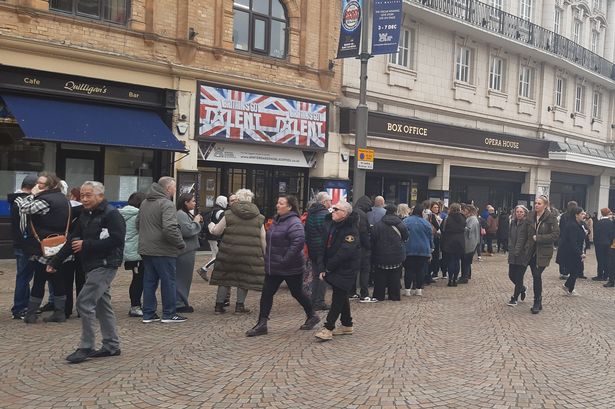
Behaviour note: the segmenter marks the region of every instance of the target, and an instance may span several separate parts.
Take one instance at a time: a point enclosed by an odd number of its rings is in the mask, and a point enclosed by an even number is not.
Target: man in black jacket
[[[378,300],[369,297],[369,282],[371,267],[371,252],[370,225],[368,221],[367,213],[371,211],[372,207],[372,202],[369,196],[363,196],[354,204],[353,211],[358,217],[359,240],[360,256],[361,261],[357,276],[357,281],[354,293],[353,298],[359,298],[360,302],[366,303],[369,302],[375,302]],[[360,287],[360,298],[356,294],[356,286]]]
[[[595,281],[607,281],[609,277],[608,260],[609,249],[612,242],[613,221],[611,217],[611,212],[609,208],[601,208],[601,219],[594,223],[594,240],[597,263],[597,276],[591,279]]]
[[[316,198],[316,202],[308,209],[308,213],[305,225],[305,237],[312,268],[313,275],[312,280],[311,299],[314,310],[328,310],[329,306],[325,302],[326,284],[319,279],[320,272],[324,271],[324,266],[323,262],[326,240],[326,234],[328,226],[324,218],[329,214],[329,210],[331,206],[331,196],[326,192],[319,192]]]
[[[11,208],[11,227],[14,253],[16,260],[16,273],[14,297],[13,305],[11,310],[13,319],[23,319],[26,312],[30,296],[30,283],[34,274],[34,266],[29,259],[29,255],[26,250],[26,242],[25,238],[28,233],[28,217],[24,214],[20,214],[18,205],[14,202],[18,198],[23,198],[29,196],[33,187],[37,184],[37,176],[33,175],[28,175],[22,180],[21,189],[14,193],[8,195],[7,199]]]
[[[86,181],[81,188],[81,201],[84,207],[77,223],[66,244],[47,266],[47,272],[54,272],[66,257],[73,253],[81,253],[80,259],[87,279],[77,298],[77,310],[81,316],[82,328],[80,347],[66,358],[70,363],[79,363],[91,358],[114,356],[120,355],[119,340],[116,329],[116,320],[111,305],[110,286],[123,259],[123,252],[126,229],[124,219],[116,208],[108,204],[104,197],[104,186],[98,182]],[[101,349],[95,350],[96,317],[99,319],[103,344]]]

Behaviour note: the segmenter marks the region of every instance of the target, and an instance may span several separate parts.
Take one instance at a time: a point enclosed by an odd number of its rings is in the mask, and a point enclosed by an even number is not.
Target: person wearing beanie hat
[[[602,208],[600,211],[602,218],[595,223],[594,230],[594,241],[597,264],[597,276],[591,279],[595,281],[607,281],[609,278],[609,268],[608,264],[609,256],[609,251],[615,231],[615,226],[613,221],[610,216],[612,211],[608,208]]]

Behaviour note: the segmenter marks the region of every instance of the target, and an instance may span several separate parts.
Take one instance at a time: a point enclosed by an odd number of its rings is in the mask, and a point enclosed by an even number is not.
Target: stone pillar
[[[611,62],[614,60],[615,56],[615,0],[607,0],[607,20],[608,24],[606,28],[605,41],[604,58]]]
[[[586,211],[593,213],[594,212],[599,212],[600,208],[608,207],[609,200],[610,180],[610,174],[604,173],[603,174],[595,177],[593,185],[588,187]]]
[[[445,205],[448,205],[449,192],[450,186],[450,160],[442,160],[442,164],[437,165],[436,175],[429,178],[428,184],[428,188],[429,192],[428,195],[431,200],[436,198],[444,200]]]
[[[550,168],[540,167],[532,167],[528,173],[527,171],[525,181],[521,188],[521,194],[530,197],[532,201],[537,196],[541,195],[550,196],[551,172]]]

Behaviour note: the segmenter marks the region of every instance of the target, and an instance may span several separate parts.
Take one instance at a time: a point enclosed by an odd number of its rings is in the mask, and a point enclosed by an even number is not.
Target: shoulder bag
[[[40,244],[43,257],[52,257],[56,255],[64,245],[67,240],[68,231],[70,226],[71,214],[71,206],[69,201],[68,205],[69,209],[68,214],[68,218],[64,235],[56,234],[52,234],[41,240],[38,235],[31,220],[30,223],[34,236]]]

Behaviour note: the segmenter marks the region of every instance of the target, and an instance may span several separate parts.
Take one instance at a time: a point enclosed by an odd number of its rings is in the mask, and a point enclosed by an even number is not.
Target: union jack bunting
[[[199,122],[198,137],[202,140],[215,140],[256,142],[270,144],[301,147],[305,149],[325,149],[327,145],[328,127],[327,118],[328,106],[320,103],[296,100],[275,96],[264,95],[251,92],[199,84]]]

